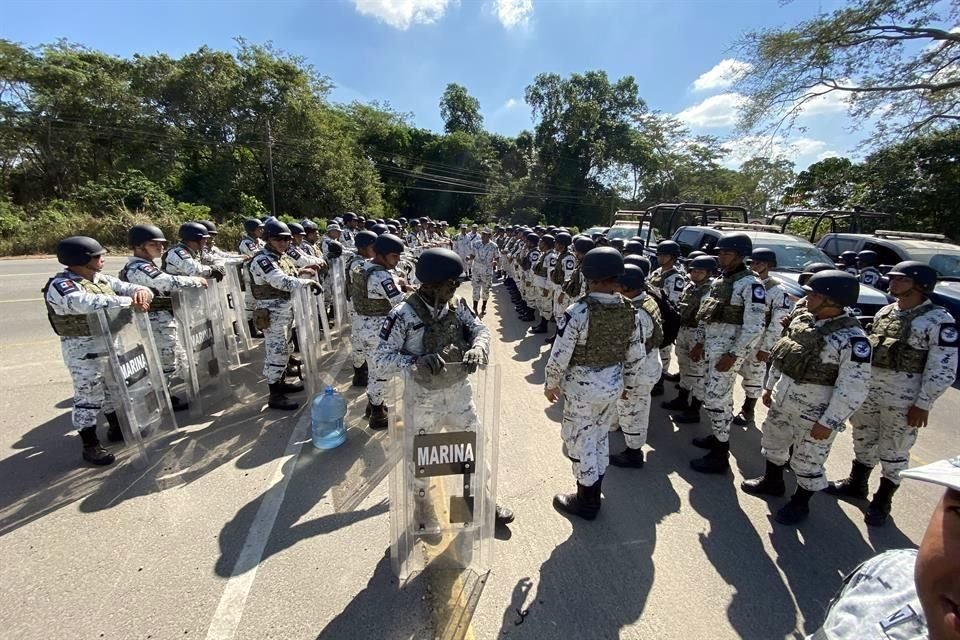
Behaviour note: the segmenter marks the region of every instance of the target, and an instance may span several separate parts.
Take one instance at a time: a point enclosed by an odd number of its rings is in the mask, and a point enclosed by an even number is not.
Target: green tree
[[[731,203],[746,207],[750,213],[765,216],[773,209],[781,208],[783,198],[789,187],[793,185],[796,176],[793,162],[784,158],[773,159],[760,157],[755,157],[744,162],[739,169],[739,177]]]
[[[786,192],[784,203],[790,205],[797,205],[809,208],[838,209],[858,204],[857,195],[861,188],[861,169],[847,158],[833,158],[825,159],[813,164],[798,174],[794,183]]]
[[[454,83],[449,83],[446,88],[440,102],[440,108],[441,116],[444,121],[445,132],[449,134],[458,132],[476,134],[483,132],[483,119],[480,113],[480,103],[476,98],[470,95],[464,86]]]

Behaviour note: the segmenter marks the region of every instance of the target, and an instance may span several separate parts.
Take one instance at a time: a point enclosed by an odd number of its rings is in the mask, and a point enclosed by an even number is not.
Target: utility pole
[[[271,212],[274,217],[277,216],[274,183],[274,178],[272,156],[272,138],[270,121],[268,117],[266,124],[267,136],[268,168],[271,208]]]

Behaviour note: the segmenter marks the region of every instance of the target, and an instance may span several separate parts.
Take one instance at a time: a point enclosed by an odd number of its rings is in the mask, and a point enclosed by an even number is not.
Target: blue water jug
[[[342,444],[346,439],[346,431],[344,425],[344,418],[347,412],[347,405],[343,396],[334,390],[331,386],[327,386],[323,393],[317,395],[312,402],[311,413],[311,429],[314,448],[325,450],[332,449]]]

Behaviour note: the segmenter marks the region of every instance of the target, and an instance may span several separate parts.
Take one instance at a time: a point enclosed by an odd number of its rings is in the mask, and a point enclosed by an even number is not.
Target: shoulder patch
[[[387,340],[390,336],[396,322],[396,316],[391,313],[385,319],[380,331],[379,336],[382,340]]]
[[[781,307],[785,309],[790,309],[791,305],[789,294],[783,292],[782,296],[782,300]]]
[[[863,283],[868,285],[872,285],[876,282],[877,278],[873,272],[868,271],[862,274],[861,278]]]
[[[752,302],[757,303],[764,303],[766,299],[766,290],[763,284],[752,284]]]
[[[393,278],[389,278],[384,280],[382,285],[385,293],[389,298],[393,298],[401,294]]]
[[[938,346],[947,347],[954,347],[958,346],[958,337],[960,337],[956,323],[945,323],[940,326],[939,331]]]
[[[258,265],[265,274],[270,272],[274,270],[275,266],[272,260],[265,256],[261,256],[257,261]]]
[[[176,247],[178,248],[173,249],[177,256],[184,260],[188,260],[192,258],[188,251],[181,247]]]
[[[152,278],[158,277],[162,272],[153,264],[146,262],[140,262],[137,266],[138,269]]]
[[[56,290],[61,296],[66,296],[80,291],[79,287],[75,282],[67,278],[64,278],[59,280],[54,281],[53,285]]]
[[[677,278],[675,279],[674,290],[677,291],[681,291],[683,290],[685,286],[685,282],[683,278]]]
[[[864,363],[868,363],[871,361],[872,351],[871,345],[866,338],[857,336],[850,339],[851,351],[851,359],[853,362]]]
[[[290,246],[287,251],[287,255],[296,260],[300,259],[302,254],[300,252],[297,248]]]

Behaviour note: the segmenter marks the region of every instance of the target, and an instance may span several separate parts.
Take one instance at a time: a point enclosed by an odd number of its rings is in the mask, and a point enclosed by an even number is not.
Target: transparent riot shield
[[[319,294],[311,297],[316,308],[316,313],[319,324],[320,337],[329,352],[333,349],[331,330],[327,314],[326,299],[322,292]]]
[[[175,292],[172,297],[180,344],[186,356],[182,369],[190,402],[190,414],[193,419],[203,414],[204,401],[217,405],[233,395],[229,379],[229,361],[226,343],[226,327],[214,287],[205,289],[182,289]]]
[[[402,581],[414,573],[429,569],[469,571],[477,575],[484,575],[492,566],[497,470],[499,371],[497,367],[481,368],[471,374],[461,365],[448,363],[445,371],[435,377],[422,370],[406,372],[393,383],[393,404],[390,408],[390,444],[399,454],[390,475],[391,557],[394,570]]]
[[[333,300],[329,301],[333,304],[334,310],[337,334],[343,337],[347,315],[346,306],[346,282],[344,268],[344,262],[342,258],[332,259],[330,266],[332,277],[332,294]]]
[[[99,338],[102,357],[106,358],[105,382],[116,407],[125,441],[135,452],[133,460],[140,467],[149,463],[163,437],[177,430],[169,393],[165,384],[160,360],[147,314],[134,312],[131,308],[100,310],[87,316],[92,336]]]
[[[291,295],[294,318],[294,325],[297,332],[303,379],[308,396],[311,400],[322,391],[324,383],[320,374],[321,345],[320,328],[317,304],[314,298],[320,296],[315,296],[309,287],[301,287],[294,290]]]
[[[243,261],[227,261],[226,266],[226,274],[222,282],[217,283],[218,294],[222,313],[227,327],[226,340],[231,362],[235,366],[239,366],[243,355],[250,351],[254,347],[246,320],[244,303],[245,287],[243,275]]]

